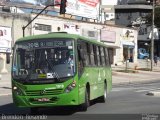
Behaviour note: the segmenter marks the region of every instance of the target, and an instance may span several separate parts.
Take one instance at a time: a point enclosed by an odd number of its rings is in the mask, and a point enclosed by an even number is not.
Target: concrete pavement
[[[153,65],[153,71],[143,71],[146,69],[151,68],[149,64],[145,61],[147,60],[138,60],[139,64],[137,66],[137,70],[135,70],[135,64],[131,63],[128,63],[128,65],[127,69],[131,71],[135,71],[135,73],[130,73],[120,72],[116,72],[122,70],[124,71],[126,67],[126,66],[125,62],[123,65],[116,66],[112,66],[113,80],[112,79],[113,85],[130,84],[150,83],[155,82],[160,82],[160,61],[158,61],[157,66]]]
[[[5,95],[10,95],[11,93],[11,74],[9,73],[5,74],[1,74],[0,87],[0,96]]]
[[[136,84],[140,84],[149,83],[156,82],[160,82],[160,72],[143,71],[141,71],[139,70],[138,73],[131,73],[117,72],[113,71],[112,81],[113,85],[121,85]]]

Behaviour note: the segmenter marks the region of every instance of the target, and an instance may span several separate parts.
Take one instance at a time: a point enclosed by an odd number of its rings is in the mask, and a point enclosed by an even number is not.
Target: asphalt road
[[[79,119],[86,119],[90,118],[91,119],[110,118],[109,120],[112,118],[115,120],[118,119],[128,120],[132,120],[131,118],[133,118],[133,120],[145,120],[150,117],[154,119],[155,120],[159,120],[160,118],[160,96],[145,95],[149,92],[152,91],[160,91],[160,83],[153,83],[151,84],[147,84],[123,86],[117,86],[113,88],[111,93],[108,94],[107,102],[105,103],[96,103],[96,101],[92,101],[92,105],[90,106],[86,112],[79,111],[78,109],[72,107],[64,108],[61,107],[55,108],[42,109],[40,113],[46,115],[50,117],[56,117],[56,120],[59,119],[65,119],[67,118],[63,116],[65,115],[70,119],[78,119],[80,115],[82,118]],[[23,108],[17,108],[12,102],[12,96],[0,96],[0,114],[5,115],[28,115],[30,114],[29,109]]]

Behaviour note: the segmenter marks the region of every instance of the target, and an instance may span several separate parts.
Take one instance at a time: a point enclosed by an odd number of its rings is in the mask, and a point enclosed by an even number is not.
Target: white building
[[[102,22],[104,22],[108,24],[114,24],[115,14],[114,5],[117,5],[117,0],[102,0],[101,4],[100,8],[101,6],[102,18]]]
[[[69,33],[79,34],[80,35],[85,36],[97,41],[102,42],[107,45],[108,45],[111,57],[111,62],[112,60],[114,65],[115,64],[119,65],[124,63],[124,55],[128,57],[126,58],[131,62],[136,63],[137,61],[137,30],[135,29],[124,27],[113,25],[108,25],[93,23],[81,21],[72,20],[70,19],[66,19],[55,17],[48,16],[44,15],[40,15],[32,24],[32,35],[41,34],[52,32],[57,32],[58,30],[63,31],[65,31]],[[36,16],[32,14],[32,17]]]
[[[124,52],[126,52],[129,60],[132,54],[132,61],[136,63],[137,57],[137,30],[129,28],[117,26],[115,25],[107,25],[94,23],[83,21],[79,21],[71,19],[65,18],[55,17],[47,15],[41,15],[31,23],[25,30],[25,36],[50,33],[50,32],[65,31],[69,33],[79,34],[80,35],[85,36],[97,41],[102,42],[108,46],[109,48],[109,52],[111,56],[110,59],[112,63],[113,60],[113,64],[122,64],[124,61]],[[2,13],[0,17],[0,26],[10,27],[11,29],[12,45],[13,45],[15,41],[23,36],[23,34],[22,27],[26,25],[30,20],[34,18],[36,14],[26,15],[22,14]],[[0,72],[2,69],[2,67],[0,67]]]

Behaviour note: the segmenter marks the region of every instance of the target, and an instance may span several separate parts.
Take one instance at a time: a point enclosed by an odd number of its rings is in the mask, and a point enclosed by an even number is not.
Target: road
[[[84,118],[88,118],[83,116],[91,116],[96,119],[96,115],[101,116],[106,115],[109,117],[123,117],[127,116],[132,118],[137,116],[140,120],[142,119],[143,115],[151,115],[151,117],[157,117],[157,118],[153,120],[158,120],[160,119],[160,115],[156,116],[158,114],[160,114],[160,96],[155,96],[145,95],[150,91],[159,91],[160,89],[160,83],[154,83],[150,84],[131,85],[127,86],[126,85],[120,86],[114,86],[111,93],[108,94],[107,102],[105,103],[97,103],[93,101],[91,106],[88,108],[87,112],[83,112],[78,110],[74,108],[57,108],[43,109],[41,110],[41,114],[56,116],[59,117],[56,119],[63,117],[63,115],[66,115],[70,117],[70,118],[74,118],[74,116],[78,116],[80,115],[84,117]],[[3,115],[11,114],[9,115],[16,114],[21,115],[30,114],[29,109],[21,108],[17,108],[12,102],[12,96],[8,95],[10,96],[0,96],[0,114],[5,114]]]

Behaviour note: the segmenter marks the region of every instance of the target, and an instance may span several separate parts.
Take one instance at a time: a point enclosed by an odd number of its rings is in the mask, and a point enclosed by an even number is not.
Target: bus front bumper
[[[45,106],[43,107],[48,106],[67,106],[78,105],[79,101],[78,103],[78,95],[76,91],[74,90],[69,93],[65,93],[57,95],[53,95],[39,96],[24,96],[14,95],[14,92],[13,95],[13,100],[16,105],[16,106],[21,107],[38,107],[43,106],[41,107]]]

